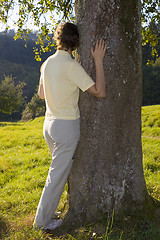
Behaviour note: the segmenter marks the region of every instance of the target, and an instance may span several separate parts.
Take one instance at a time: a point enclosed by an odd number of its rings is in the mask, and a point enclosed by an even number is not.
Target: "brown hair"
[[[76,25],[72,23],[67,22],[59,25],[56,30],[54,36],[54,40],[58,41],[57,42],[57,49],[62,49],[67,50],[71,49],[72,51],[76,49],[79,45],[79,36],[78,29]]]

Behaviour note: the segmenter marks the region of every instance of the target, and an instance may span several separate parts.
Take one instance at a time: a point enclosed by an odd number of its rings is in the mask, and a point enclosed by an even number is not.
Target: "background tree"
[[[31,100],[26,106],[22,114],[22,120],[26,120],[25,121],[30,119],[34,119],[35,117],[44,116],[45,112],[45,104],[44,100],[41,100],[38,95],[39,94],[35,93]]]
[[[23,90],[22,90],[25,85],[24,83],[20,83],[16,85],[15,84],[12,77],[10,76],[4,76],[4,81],[3,79],[0,85],[0,111],[4,113],[12,114],[14,112],[18,111],[20,107],[21,107],[24,102],[23,94]]]
[[[152,48],[152,60],[151,62],[149,60],[149,63],[152,63],[152,62],[155,58],[156,57],[158,57],[159,47],[160,33],[159,35],[160,30],[159,25],[160,27],[160,1],[158,0],[141,0],[142,6],[142,41],[143,45],[146,45],[148,42]]]

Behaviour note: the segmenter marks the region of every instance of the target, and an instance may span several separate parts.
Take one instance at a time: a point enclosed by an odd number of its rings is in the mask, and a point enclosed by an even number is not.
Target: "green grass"
[[[120,223],[115,226],[111,224],[107,227],[109,220],[105,222],[97,223],[93,226],[87,226],[83,228],[79,228],[74,231],[68,232],[65,228],[59,232],[56,233],[57,236],[52,236],[33,229],[32,225],[38,203],[45,181],[51,161],[51,156],[47,145],[43,137],[42,129],[44,118],[43,117],[24,123],[20,122],[14,123],[0,123],[0,147],[1,151],[0,162],[0,185],[1,189],[0,198],[0,229],[1,239],[9,240],[53,239],[70,239],[82,240],[88,239],[121,240],[119,239],[128,240],[132,239],[141,240],[156,240],[160,239],[160,229],[156,222],[144,221],[140,221],[137,223],[136,219],[131,223],[130,219],[125,219]],[[142,139],[144,166],[144,172],[148,190],[153,197],[160,200],[160,114],[160,105],[155,106],[142,107]],[[58,210],[65,212],[66,203],[67,187],[66,185]]]
[[[143,154],[144,172],[148,190],[151,195],[155,198],[159,200],[160,200],[160,105],[155,105],[157,106],[151,106],[143,107],[142,110],[142,138]]]

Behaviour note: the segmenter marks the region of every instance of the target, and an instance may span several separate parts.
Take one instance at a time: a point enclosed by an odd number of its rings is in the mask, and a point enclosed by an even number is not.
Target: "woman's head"
[[[75,24],[66,22],[59,25],[56,30],[54,36],[54,40],[56,40],[57,44],[57,49],[62,50],[62,49],[68,51],[66,50],[70,50],[69,49],[73,51],[74,50],[79,46],[79,35],[77,27]]]

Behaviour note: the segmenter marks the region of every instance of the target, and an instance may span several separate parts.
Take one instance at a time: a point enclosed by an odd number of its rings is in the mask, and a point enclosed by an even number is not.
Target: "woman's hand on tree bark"
[[[103,39],[99,39],[101,40],[97,40],[96,45],[94,51],[92,47],[91,49],[91,53],[96,63],[98,61],[103,61],[104,56],[105,54],[106,48],[107,48],[105,43]]]

